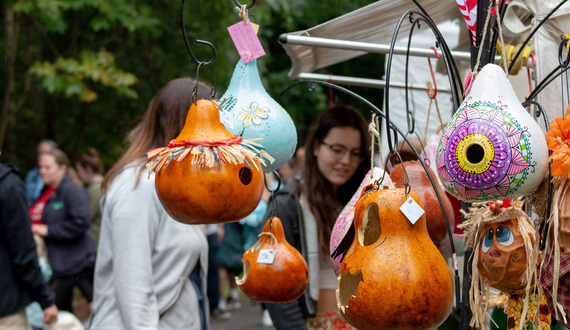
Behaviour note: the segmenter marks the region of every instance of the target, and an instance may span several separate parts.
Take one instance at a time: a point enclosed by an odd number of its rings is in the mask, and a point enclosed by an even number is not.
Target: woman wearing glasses
[[[357,110],[348,106],[337,106],[326,111],[320,118],[308,137],[305,145],[306,153],[302,181],[290,180],[275,196],[279,212],[278,216],[282,221],[287,241],[301,252],[309,264],[309,284],[303,296],[294,302],[283,304],[268,304],[267,308],[277,329],[333,329],[348,326],[338,312],[335,294],[337,277],[333,270],[330,258],[329,244],[331,232],[336,219],[343,207],[356,191],[370,167],[370,139],[365,119]],[[274,207],[270,199],[265,220]]]

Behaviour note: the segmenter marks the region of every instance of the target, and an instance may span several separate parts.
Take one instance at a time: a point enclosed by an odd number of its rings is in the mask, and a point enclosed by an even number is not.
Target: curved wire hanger
[[[181,21],[180,19],[181,28],[184,40],[187,50],[194,62],[200,66],[208,66],[212,65],[216,58],[217,52],[215,46],[211,43],[207,41],[201,40],[196,40],[196,43],[201,44],[208,45],[212,50],[213,54],[211,59],[207,61],[199,61],[192,51],[189,43],[186,31],[184,20],[184,16],[185,0],[181,0],[181,8],[180,13]],[[236,0],[233,2],[237,2]]]
[[[246,9],[250,9],[251,7],[255,5],[256,0],[252,0],[251,4],[247,5]],[[233,0],[233,1],[235,4],[237,6],[241,8],[242,5],[237,0]]]

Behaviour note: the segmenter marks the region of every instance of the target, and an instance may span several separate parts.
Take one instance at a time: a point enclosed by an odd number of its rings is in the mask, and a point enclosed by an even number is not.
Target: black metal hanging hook
[[[539,227],[539,251],[545,250],[547,237],[549,230],[549,226],[548,219],[550,219],[551,206],[552,202],[552,193],[553,187],[551,171],[551,167],[552,161],[549,161],[548,176],[548,186],[546,214],[542,222]],[[546,112],[540,103],[531,100],[527,100],[521,104],[525,108],[530,105],[534,105],[536,108],[535,112],[535,116],[537,119],[542,116],[545,126],[547,132],[550,128],[550,122]],[[548,152],[550,157],[552,155],[552,151],[550,149]]]
[[[191,50],[186,32],[184,20],[184,16],[185,0],[181,0],[181,8],[180,13],[181,21],[180,19],[181,28],[185,44],[188,51],[194,62],[202,66],[208,66],[212,65],[216,58],[217,54],[216,49],[213,44],[207,41],[200,40],[196,40],[196,43],[208,45],[212,50],[213,54],[212,58],[208,61],[199,61]]]
[[[565,59],[563,53],[564,52],[564,48],[566,48],[569,41],[569,39],[563,35],[561,35],[561,41],[559,45],[558,54],[558,59],[560,66],[562,69],[567,67],[570,63],[570,53],[566,51],[566,55]]]
[[[247,5],[246,9],[250,9],[251,7],[255,5],[256,0],[252,0],[251,4]],[[233,1],[236,5],[237,6],[241,8],[242,5],[236,0],[233,0]]]
[[[264,181],[265,187],[271,194],[273,203],[273,207],[270,213],[270,220],[274,217],[279,217],[279,212],[277,202],[275,198],[275,193],[280,190],[281,184],[282,182],[279,174],[277,170],[272,172],[275,176],[277,181],[277,187],[274,189],[270,189],[267,184],[267,178],[268,177],[264,176]],[[271,225],[273,223],[270,223],[270,227]]]
[[[199,81],[199,77],[200,69],[203,64],[202,63],[198,63],[198,65],[196,75],[196,83],[193,90],[192,97],[192,102],[193,104],[197,102],[197,97],[198,89],[200,84]],[[212,76],[213,82],[212,88],[210,91],[210,100],[214,99],[216,95],[216,84],[215,75],[214,71],[213,66],[209,66],[212,72]]]

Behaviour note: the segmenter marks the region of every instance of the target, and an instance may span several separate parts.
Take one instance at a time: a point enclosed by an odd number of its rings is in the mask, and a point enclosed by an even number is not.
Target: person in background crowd
[[[297,164],[296,159],[295,157],[291,157],[287,163],[280,167],[277,171],[280,177],[282,185],[294,178],[297,172]]]
[[[56,304],[60,310],[73,312],[72,304],[74,292],[74,287],[78,287],[89,304],[93,300],[93,273],[95,258],[95,253],[93,243],[88,233],[90,219],[89,208],[89,199],[84,189],[76,184],[67,174],[70,164],[68,157],[63,151],[56,149],[40,155],[39,170],[45,185],[40,198],[30,209],[30,213],[33,217],[32,232],[42,237],[45,241],[48,253],[48,259],[53,272],[51,284],[56,296]]]
[[[89,233],[94,243],[95,249],[97,251],[101,222],[101,217],[100,202],[102,195],[101,184],[103,180],[103,164],[99,157],[97,152],[94,148],[90,148],[88,152],[82,155],[76,163],[76,170],[79,177],[86,186],[86,190],[90,200],[90,208],[91,220],[89,229]]]
[[[52,275],[52,271],[47,258],[47,252],[44,240],[38,235],[33,235],[34,240],[36,245],[36,250],[41,271],[46,282],[50,280]],[[42,320],[44,316],[41,306],[38,302],[34,301],[26,307],[25,311],[28,322],[33,329],[42,329],[46,326]]]
[[[241,304],[239,300],[239,291],[235,279],[243,270],[243,264],[241,260],[243,256],[246,237],[246,226],[240,222],[231,222],[229,223],[224,223],[224,236],[219,248],[218,253],[220,288],[220,300],[219,307],[221,311],[230,310],[236,310],[241,308]],[[229,286],[227,298],[223,296]]]
[[[275,197],[287,241],[301,252],[307,261],[309,268],[309,283],[304,295],[294,302],[282,304],[266,304],[274,325],[278,329],[332,329],[340,324],[345,327],[350,327],[339,314],[335,294],[337,279],[330,261],[329,241],[333,226],[340,211],[356,191],[370,167],[370,140],[367,123],[358,111],[349,106],[336,106],[326,111],[320,118],[308,137],[305,146],[306,153],[302,181],[292,180],[276,193]],[[270,198],[269,205],[274,202]]]
[[[197,86],[197,99],[208,99],[211,88],[190,78],[180,78],[171,81],[154,96],[142,120],[127,136],[130,146],[122,157],[108,172],[103,182],[102,219],[99,246],[96,259],[94,311],[90,329],[209,329],[209,308],[206,295],[206,272],[208,264],[208,246],[206,237],[199,226],[180,223],[170,217],[161,204],[155,188],[155,173],[149,175],[145,168],[148,150],[165,146],[181,132],[192,101],[193,89]]]
[[[27,194],[28,206],[33,205],[39,197],[44,187],[44,183],[39,172],[39,167],[35,167],[35,168],[28,172],[25,179],[25,183]],[[40,154],[51,151],[57,149],[57,144],[53,140],[45,139],[40,141],[37,148],[38,163]]]
[[[220,243],[223,239],[224,233],[224,224],[206,224],[206,232],[209,250],[208,253],[208,270],[207,293],[210,309],[210,317],[221,320],[230,318],[232,314],[225,310],[219,309],[220,297],[220,284],[219,269],[218,254]]]
[[[42,274],[39,264],[27,209],[27,195],[25,186],[18,175],[18,170],[12,164],[0,164],[0,314],[0,329],[28,329],[29,325],[25,313],[25,307],[34,301],[38,302],[43,310],[44,315],[42,321],[46,323],[53,323],[57,321],[58,310],[55,304],[55,298]]]
[[[301,177],[302,177],[303,169],[305,165],[305,150],[306,150],[305,146],[300,146],[297,150],[294,157],[295,157],[296,163],[296,176]]]

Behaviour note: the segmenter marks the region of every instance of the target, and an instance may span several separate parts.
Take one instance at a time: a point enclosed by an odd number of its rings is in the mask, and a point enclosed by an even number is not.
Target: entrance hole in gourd
[[[241,286],[242,285],[246,282],[248,274],[249,268],[249,260],[245,260],[243,264],[243,278],[240,279],[239,276],[236,276],[235,278],[236,284]]]
[[[348,269],[344,274],[340,274],[337,280],[338,284],[337,296],[338,308],[344,313],[345,309],[349,307],[349,301],[350,297],[356,297],[358,287],[360,282],[364,282],[363,277],[361,270],[356,271],[353,275]]]
[[[485,152],[482,146],[479,144],[474,143],[468,146],[466,152],[466,157],[468,161],[472,164],[477,164],[481,162],[484,158]]]
[[[242,167],[239,171],[239,178],[242,184],[245,185],[246,185],[250,184],[253,178],[253,174],[251,169],[247,167]]]
[[[381,235],[381,224],[379,214],[379,208],[376,202],[372,202],[367,205],[363,215],[363,221],[362,225],[358,230],[358,237],[360,244],[364,246],[368,246],[373,244],[378,241]]]

